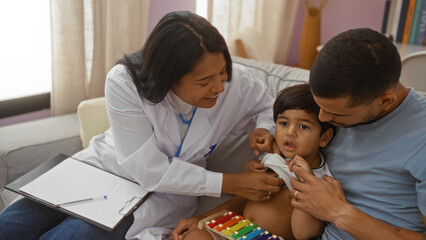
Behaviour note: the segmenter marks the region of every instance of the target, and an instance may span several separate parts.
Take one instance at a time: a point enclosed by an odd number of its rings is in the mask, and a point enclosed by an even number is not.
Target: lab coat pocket
[[[208,157],[218,148],[220,144],[225,138],[226,137],[222,136],[214,142],[213,141],[208,144],[208,146],[202,148],[195,153],[194,156],[187,160],[187,162],[189,162],[205,168],[206,164],[205,160]]]
[[[206,167],[206,157],[211,154],[216,147],[215,148],[216,143],[211,146],[203,148],[196,153],[193,157],[188,160],[188,162],[200,166],[204,168]]]
[[[211,155],[218,146],[220,144],[216,143],[218,144],[212,144],[211,146],[203,148],[195,154],[193,158],[189,159],[188,163],[189,162],[190,162],[196,165],[200,166],[204,168],[206,167],[206,158]]]

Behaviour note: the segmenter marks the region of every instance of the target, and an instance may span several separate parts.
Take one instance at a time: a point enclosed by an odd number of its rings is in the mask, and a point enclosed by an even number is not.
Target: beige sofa
[[[79,105],[78,113],[38,120],[30,122],[0,127],[0,211],[18,196],[4,189],[5,185],[9,183],[45,161],[50,159],[60,153],[71,155],[87,146],[91,137],[105,131],[109,126],[105,108],[105,102],[103,98],[85,100]],[[275,97],[279,90],[288,86],[307,82],[309,71],[287,66],[233,57],[234,63],[249,66],[252,71],[256,75],[269,86],[271,95]],[[242,165],[245,161],[255,158],[249,147],[247,134],[228,137],[207,160],[207,168],[213,171],[228,173],[241,173]],[[201,213],[224,201],[229,197],[216,198],[200,197],[198,210],[196,214]]]

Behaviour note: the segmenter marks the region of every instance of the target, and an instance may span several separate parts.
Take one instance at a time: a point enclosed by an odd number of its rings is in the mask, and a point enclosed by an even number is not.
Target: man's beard
[[[362,122],[350,125],[347,125],[337,122],[330,121],[331,124],[336,125],[339,127],[348,128],[355,127],[357,126],[370,124],[380,119],[384,116],[384,111],[382,111],[376,114],[375,114],[372,109],[367,115],[364,121],[362,121]]]

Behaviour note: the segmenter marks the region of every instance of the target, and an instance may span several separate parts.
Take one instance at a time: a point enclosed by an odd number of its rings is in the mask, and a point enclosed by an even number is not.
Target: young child
[[[297,200],[297,195],[291,196],[289,180],[292,174],[289,170],[295,163],[309,170],[318,177],[322,177],[323,173],[331,175],[319,149],[327,145],[332,138],[334,128],[331,124],[320,122],[318,116],[320,109],[313,99],[308,83],[282,89],[274,103],[274,119],[276,123],[275,136],[277,146],[281,154],[266,154],[262,162],[264,165],[257,164],[254,171],[258,171],[260,165],[265,172],[265,166],[273,170],[285,180],[287,186],[278,193],[269,197],[268,201],[257,202],[245,200],[235,197],[202,216],[181,220],[175,229],[172,238],[184,239],[223,239],[223,237],[204,230],[195,230],[195,222],[220,210],[225,209],[242,213],[244,218],[268,231],[285,239],[308,239],[320,234],[323,228],[323,222],[290,206],[293,197]],[[284,159],[292,161],[285,163]],[[256,166],[254,162],[252,166]]]

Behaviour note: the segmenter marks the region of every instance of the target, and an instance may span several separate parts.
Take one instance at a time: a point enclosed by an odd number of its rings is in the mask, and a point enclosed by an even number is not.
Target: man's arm
[[[325,224],[322,220],[318,219],[299,209],[294,208],[291,218],[291,224],[293,236],[297,239],[309,239],[313,237],[317,236],[321,234],[324,228]],[[315,176],[309,163],[300,156],[296,155],[293,159],[285,163],[289,165],[290,172],[294,165],[299,166],[307,170],[313,176]],[[299,181],[304,182],[303,178],[299,178]],[[297,199],[297,194],[292,195]]]
[[[321,234],[324,228],[325,223],[322,221],[306,213],[299,209],[295,208],[293,211],[291,218],[291,222],[292,232],[295,238],[298,239],[309,239],[313,237],[317,236]]]
[[[391,225],[379,220],[372,217],[366,214],[350,204],[347,209],[340,217],[336,219],[335,223],[337,227],[347,232],[357,239],[401,239],[424,240],[426,239],[426,235],[421,233],[412,231]],[[426,217],[423,215],[423,221],[426,227]]]
[[[297,199],[293,197],[292,206],[305,212],[319,219],[333,223],[340,229],[348,233],[357,239],[363,240],[378,239],[403,239],[424,240],[426,239],[424,234],[393,226],[370,216],[366,214],[347,202],[344,196],[343,191],[339,182],[333,178],[328,176],[324,176],[324,180],[314,177],[306,170],[297,166],[293,166],[293,171],[300,177],[306,180],[302,183],[293,178],[290,180],[293,187],[292,194],[294,196],[296,192]],[[426,227],[426,220],[424,215],[423,220]]]

